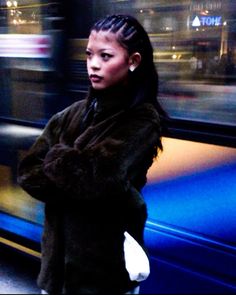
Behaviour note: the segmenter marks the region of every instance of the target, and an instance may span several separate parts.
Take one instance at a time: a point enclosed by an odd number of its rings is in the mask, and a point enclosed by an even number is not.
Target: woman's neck
[[[97,109],[100,110],[107,109],[105,110],[112,109],[110,110],[116,109],[116,110],[129,108],[128,107],[132,104],[132,99],[133,99],[128,86],[123,86],[118,85],[120,86],[116,86],[102,90],[98,90],[94,89],[91,86],[89,93],[89,99],[90,101],[96,99],[97,101]]]

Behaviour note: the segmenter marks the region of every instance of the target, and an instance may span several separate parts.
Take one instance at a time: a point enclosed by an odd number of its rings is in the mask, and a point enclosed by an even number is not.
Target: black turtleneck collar
[[[95,100],[95,113],[100,114],[112,114],[119,111],[124,110],[128,108],[132,105],[133,97],[130,90],[127,86],[117,86],[108,89],[102,90],[95,90],[95,89],[91,87],[89,91],[88,101],[89,105]]]
[[[131,107],[133,102],[133,97],[128,87],[121,86],[119,87],[115,87],[104,90],[96,90],[91,87],[88,93],[86,110],[82,119],[81,126],[81,132],[87,128],[91,124],[97,123],[121,111],[124,111]]]

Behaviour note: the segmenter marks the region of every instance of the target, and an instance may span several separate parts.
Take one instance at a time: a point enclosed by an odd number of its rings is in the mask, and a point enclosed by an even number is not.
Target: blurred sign
[[[0,57],[8,57],[31,58],[47,58],[51,56],[52,50],[52,41],[50,35],[43,35],[23,34],[0,34]]]
[[[202,1],[196,0],[192,0],[192,3],[190,5],[190,10],[193,11],[200,11],[209,10],[214,11],[222,9],[222,1],[205,1],[207,0]]]
[[[192,27],[210,26],[221,26],[222,24],[222,17],[220,16],[195,16],[192,22]]]

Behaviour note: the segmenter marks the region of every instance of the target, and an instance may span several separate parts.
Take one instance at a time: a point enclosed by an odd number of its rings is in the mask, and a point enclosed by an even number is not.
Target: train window
[[[175,136],[194,136],[198,134],[197,140],[203,139],[202,133],[212,134],[225,144],[236,144],[234,139],[236,123],[236,104],[235,100],[236,88],[236,16],[235,12],[236,4],[232,1],[209,0],[205,1],[162,1],[89,1],[86,14],[79,12],[84,10],[86,5],[83,4],[83,9],[76,9],[76,15],[79,13],[79,17],[75,17],[70,33],[73,45],[71,57],[73,61],[72,73],[82,78],[80,86],[84,83],[83,55],[86,37],[88,33],[85,24],[90,24],[105,13],[128,13],[135,16],[143,25],[149,34],[154,50],[154,58],[159,75],[159,99],[169,114],[172,120],[170,127],[175,126]],[[187,131],[178,133],[177,129]],[[72,88],[77,84],[72,82]],[[224,139],[228,136],[228,142]],[[209,140],[209,136],[205,137]]]
[[[18,121],[31,122],[45,124],[51,115],[56,112],[60,103],[59,94],[60,66],[57,59],[60,49],[62,31],[59,25],[62,18],[58,3],[48,2],[43,3],[39,0],[27,1],[16,1],[10,0],[8,1],[3,1],[0,10],[1,14],[0,23],[0,85],[1,89],[0,104],[0,115],[2,119],[13,119]]]
[[[201,1],[191,0],[171,1],[155,0],[140,1],[120,0],[111,0],[107,1],[97,0],[60,2],[67,8],[61,11],[56,3],[40,3],[35,0],[35,5],[19,5],[13,9],[15,15],[11,15],[11,9],[2,10],[7,12],[5,27],[5,34],[28,32],[38,34],[39,38],[46,38],[42,42],[51,49],[51,53],[47,57],[34,59],[1,57],[2,61],[0,70],[5,73],[0,79],[3,91],[0,101],[1,106],[0,115],[37,122],[46,122],[52,114],[75,99],[83,97],[88,85],[84,51],[90,27],[94,21],[106,14],[115,13],[127,13],[136,17],[143,25],[149,34],[154,50],[154,58],[159,75],[159,99],[171,118],[170,127],[174,125],[176,130],[187,130],[189,135],[208,130],[208,134],[220,135],[220,139],[228,137],[230,142],[235,141],[236,113],[236,103],[235,99],[236,91],[236,5],[235,1],[209,0]],[[58,25],[62,12],[67,25]],[[25,17],[26,24],[20,23],[21,15]],[[68,50],[65,55],[62,48],[65,43]],[[6,1],[6,6],[12,1]]]

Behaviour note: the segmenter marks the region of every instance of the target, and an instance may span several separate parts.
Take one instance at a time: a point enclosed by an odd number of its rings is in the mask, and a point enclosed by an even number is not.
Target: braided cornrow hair
[[[109,15],[104,18],[99,20],[95,23],[91,29],[91,31],[105,31],[113,33],[117,35],[117,40],[121,46],[127,49],[129,55],[136,52],[139,52],[141,56],[141,61],[140,65],[136,68],[134,72],[130,73],[130,78],[131,86],[133,89],[133,93],[135,93],[133,105],[144,102],[150,102],[155,106],[161,117],[165,117],[167,116],[165,112],[159,103],[157,99],[158,89],[158,76],[155,65],[153,59],[153,48],[148,35],[143,26],[139,23],[137,19],[129,15],[124,15],[117,14],[113,15]]]

